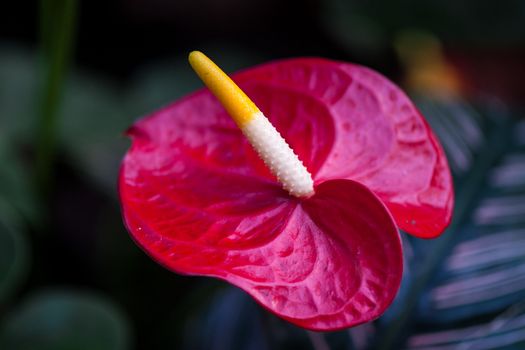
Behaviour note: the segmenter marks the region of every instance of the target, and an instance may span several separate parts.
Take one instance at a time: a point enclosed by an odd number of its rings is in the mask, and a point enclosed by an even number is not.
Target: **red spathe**
[[[242,72],[232,77],[277,128],[312,174],[315,182],[315,195],[307,199],[290,197],[269,172],[219,103],[207,90],[197,92],[136,123],[129,131],[133,143],[122,164],[119,185],[124,220],[131,234],[138,244],[159,263],[179,273],[220,277],[245,290],[270,311],[302,327],[317,330],[333,330],[352,326],[377,318],[390,304],[397,292],[402,274],[402,251],[396,225],[417,236],[428,238],[438,236],[450,222],[453,200],[452,183],[446,159],[435,137],[420,114],[400,89],[380,75],[364,67],[320,59],[294,59],[267,64]]]

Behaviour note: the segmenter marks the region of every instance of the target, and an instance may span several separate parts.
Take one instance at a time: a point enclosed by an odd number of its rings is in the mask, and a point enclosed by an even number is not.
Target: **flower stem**
[[[38,192],[43,198],[49,193],[52,182],[52,173],[57,134],[58,115],[63,84],[69,62],[73,44],[77,9],[77,0],[40,0],[40,6],[41,74],[40,97],[36,137],[36,165],[35,180]]]

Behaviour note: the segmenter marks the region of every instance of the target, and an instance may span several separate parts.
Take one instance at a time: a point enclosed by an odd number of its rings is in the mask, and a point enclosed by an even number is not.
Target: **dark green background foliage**
[[[8,2],[0,13],[0,349],[318,349],[525,349],[525,123],[522,99],[512,99],[522,91],[505,82],[524,77],[524,65],[507,66],[505,62],[523,62],[525,47],[525,6],[523,1],[488,2],[468,1],[372,1],[318,0],[298,1],[256,0],[106,1],[43,0],[39,2]],[[498,77],[459,93],[436,94],[414,90],[410,94],[439,137],[445,149],[454,177],[456,201],[454,221],[445,234],[437,240],[418,240],[403,234],[406,266],[400,293],[389,310],[378,321],[347,330],[325,334],[304,331],[271,315],[241,291],[217,280],[175,275],[153,262],[131,241],[122,224],[116,190],[119,163],[130,142],[122,134],[135,119],[201,86],[185,60],[189,50],[202,49],[230,72],[275,58],[295,56],[320,56],[369,65],[401,84],[413,68],[395,50],[401,33],[419,33],[443,43],[444,57],[459,57],[470,67],[481,61],[489,63],[490,70],[476,71],[478,77]],[[460,74],[466,83],[470,74]],[[491,91],[511,92],[500,95]]]

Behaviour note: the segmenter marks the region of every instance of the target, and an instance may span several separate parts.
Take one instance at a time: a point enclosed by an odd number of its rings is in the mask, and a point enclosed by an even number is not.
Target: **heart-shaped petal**
[[[189,176],[211,191],[207,194],[177,185],[177,165],[174,161],[161,172],[137,170],[138,164],[149,159],[140,154],[144,145],[135,141],[133,149],[127,156],[122,168],[120,188],[124,218],[129,231],[140,246],[157,261],[172,270],[181,273],[219,277],[242,288],[270,311],[302,327],[317,330],[331,330],[348,327],[372,320],[379,316],[391,302],[398,289],[402,273],[402,254],[399,236],[392,218],[380,200],[362,184],[348,180],[331,180],[317,186],[315,195],[305,200],[290,197],[277,187],[260,182],[244,181],[241,176],[235,185],[228,185],[231,179],[222,180],[220,175],[209,173],[203,177],[193,172]],[[246,196],[235,195],[233,186],[250,190]]]
[[[273,63],[242,72],[233,77],[282,134],[309,169],[315,180],[315,194],[309,199],[290,197],[269,172],[217,100],[208,91],[203,90],[173,104],[136,123],[129,132],[134,141],[122,164],[119,185],[124,220],[130,232],[139,245],[158,262],[179,273],[212,276],[224,279],[244,289],[263,305],[278,315],[308,329],[333,330],[359,324],[377,318],[391,302],[397,291],[402,273],[402,253],[393,215],[398,225],[419,236],[428,237],[436,235],[449,223],[452,204],[452,187],[446,159],[429,127],[403,93],[386,79],[363,67],[317,59],[299,59]]]

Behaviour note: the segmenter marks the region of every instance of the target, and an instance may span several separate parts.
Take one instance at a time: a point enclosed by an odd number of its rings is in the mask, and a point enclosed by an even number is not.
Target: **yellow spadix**
[[[299,197],[305,197],[310,196],[314,193],[312,177],[306,168],[276,129],[251,100],[221,69],[205,55],[198,51],[192,51],[189,56],[189,61],[192,67],[205,84],[218,99],[249,141],[260,157],[283,186],[290,194]]]

